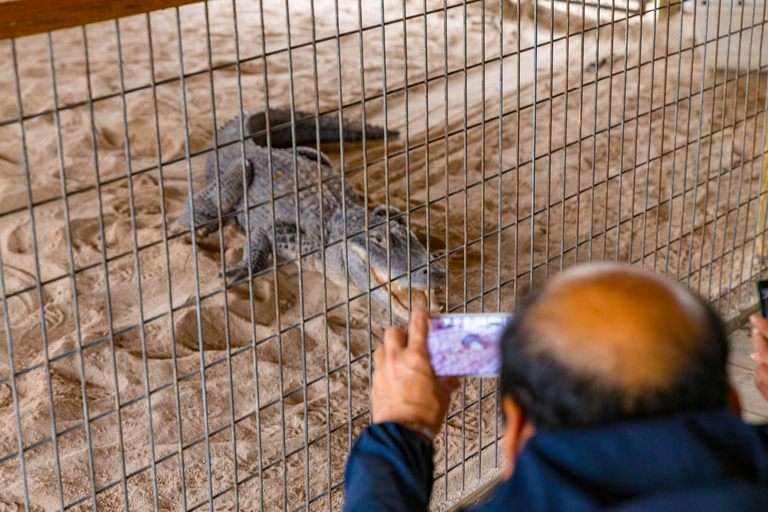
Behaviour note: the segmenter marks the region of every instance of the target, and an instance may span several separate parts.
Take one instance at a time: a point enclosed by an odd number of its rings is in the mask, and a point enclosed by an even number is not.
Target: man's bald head
[[[723,407],[727,404],[727,378],[725,372],[727,342],[722,324],[712,310],[694,294],[671,280],[625,266],[601,264],[576,267],[553,281],[536,300],[521,310],[505,333],[502,345],[502,392],[516,400],[530,421],[538,428],[580,426],[604,423],[624,418],[668,414],[682,410]]]

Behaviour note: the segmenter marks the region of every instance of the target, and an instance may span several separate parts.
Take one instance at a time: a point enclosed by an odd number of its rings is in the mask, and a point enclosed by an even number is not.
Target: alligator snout
[[[446,278],[446,272],[443,266],[438,262],[433,262],[430,266],[430,288],[438,288],[444,286]]]
[[[444,286],[446,273],[444,267],[438,262],[432,262],[428,269],[424,267],[411,274],[411,286],[417,289],[423,290],[439,288]]]
[[[422,266],[417,270],[413,270],[410,274],[410,287],[415,290],[423,291],[432,290],[442,287],[445,283],[446,272],[440,262],[434,261],[430,265],[428,270],[426,266]],[[409,284],[408,276],[404,275],[396,280],[397,284],[406,288]],[[412,264],[412,268],[418,265]]]

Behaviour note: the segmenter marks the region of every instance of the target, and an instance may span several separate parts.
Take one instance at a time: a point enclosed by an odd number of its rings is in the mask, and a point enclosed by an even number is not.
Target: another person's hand
[[[429,328],[429,312],[425,309],[420,308],[413,310],[408,333],[397,327],[390,327],[385,332],[383,345],[376,350],[373,357],[374,367],[371,395],[373,424],[390,421],[419,426],[428,429],[434,436],[438,433],[450,401],[451,392],[460,385],[460,378],[438,378],[432,368],[427,347],[427,336]]]
[[[755,314],[750,317],[750,321],[753,327],[750,339],[756,352],[751,355],[752,359],[758,363],[755,369],[755,375],[754,380],[756,388],[765,399],[768,400],[768,320],[760,315]]]

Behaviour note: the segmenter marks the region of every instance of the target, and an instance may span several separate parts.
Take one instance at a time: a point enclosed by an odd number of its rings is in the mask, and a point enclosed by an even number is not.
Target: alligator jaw
[[[390,292],[394,300],[391,302],[393,311],[398,317],[407,318],[409,309],[409,288],[394,282],[385,285],[386,281],[374,268],[370,267],[371,286],[382,286],[384,293]],[[439,312],[439,310],[434,290],[430,289],[426,290],[418,290],[411,287],[410,292],[410,300],[412,307],[426,307],[431,303],[433,312]]]
[[[409,315],[409,289],[394,282],[389,283],[387,278],[378,272],[369,265],[370,289],[376,288],[386,294],[391,293],[393,300],[389,301],[391,305],[392,311],[396,316],[402,319],[408,319]],[[431,303],[431,313],[438,314],[442,311],[438,303],[433,289],[419,290],[411,287],[410,291],[411,299],[410,297],[412,307],[426,307]],[[354,246],[350,246],[349,249],[357,254],[363,262],[367,262],[367,258],[365,253],[361,248]]]

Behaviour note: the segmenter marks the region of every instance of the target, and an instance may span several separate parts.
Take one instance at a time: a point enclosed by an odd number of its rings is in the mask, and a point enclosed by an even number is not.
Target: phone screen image
[[[500,340],[504,327],[511,318],[511,314],[491,313],[489,314],[455,314],[443,315],[432,318],[432,324],[428,336],[428,348],[432,365],[437,376],[497,377],[500,372]]]

